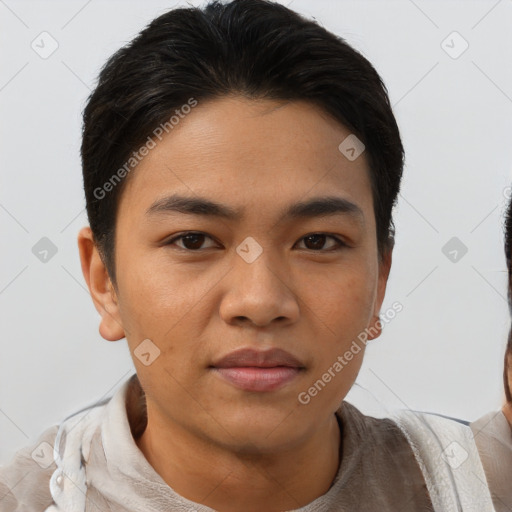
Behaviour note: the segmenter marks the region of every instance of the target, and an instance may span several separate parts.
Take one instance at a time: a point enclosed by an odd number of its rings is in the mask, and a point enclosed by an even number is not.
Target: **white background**
[[[397,300],[404,306],[379,339],[370,344],[358,382],[349,397],[366,412],[402,407],[436,412],[471,420],[502,405],[502,361],[509,325],[502,227],[507,188],[512,182],[512,37],[512,1],[376,1],[293,0],[289,7],[317,21],[346,40],[371,60],[387,86],[408,155],[396,216],[397,240],[384,310]],[[103,62],[155,17],[178,4],[168,1],[30,1],[0,0],[0,174],[0,222],[2,237],[0,276],[1,345],[0,368],[0,463],[5,463],[16,450],[36,440],[40,433],[76,410],[112,393],[134,371],[125,340],[110,344],[98,335],[98,318],[81,273],[76,242],[77,231],[86,224],[79,153],[82,108]],[[30,46],[43,30],[49,32],[60,47],[44,60]],[[40,238],[49,237],[59,252],[44,264],[31,251]],[[455,235],[469,251],[455,263],[442,254],[442,247]],[[452,58],[441,46],[452,45],[451,54],[461,51],[463,41],[451,32],[457,31],[470,46],[459,58]]]

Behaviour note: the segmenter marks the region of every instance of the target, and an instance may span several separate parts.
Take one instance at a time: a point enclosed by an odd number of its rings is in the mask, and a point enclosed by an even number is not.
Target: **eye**
[[[175,237],[164,244],[167,245],[173,245],[177,241],[183,241],[183,246],[178,245],[178,247],[184,250],[196,251],[201,248],[201,246],[207,238],[211,240],[213,239],[207,235],[203,233],[197,232],[189,232]]]
[[[335,236],[322,233],[316,233],[307,235],[300,240],[305,241],[307,246],[308,245],[310,246],[305,248],[317,252],[330,252],[335,251],[348,246],[342,240]],[[335,241],[336,244],[332,248],[322,250],[323,245],[324,246],[326,239],[330,239],[329,238]]]
[[[315,233],[304,236],[300,241],[305,241],[305,249],[317,252],[330,252],[338,250],[344,247],[349,247],[342,240],[335,236],[322,233]],[[212,238],[204,233],[198,232],[189,232],[176,236],[164,244],[166,245],[177,245],[178,248],[189,251],[198,251],[205,248],[201,246],[203,245],[206,239],[214,240]],[[323,249],[327,239],[331,239],[336,243],[327,249]],[[176,242],[179,242],[183,245],[180,245]],[[205,247],[210,248],[215,246]]]

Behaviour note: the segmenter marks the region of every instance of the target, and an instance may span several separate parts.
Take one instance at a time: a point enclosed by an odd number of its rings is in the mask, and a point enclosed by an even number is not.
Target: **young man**
[[[504,359],[504,385],[506,402],[501,411],[492,411],[471,424],[474,435],[481,457],[492,494],[493,503],[497,512],[508,512],[512,510],[512,487],[511,483],[512,473],[512,327],[509,333],[507,347]],[[512,315],[512,199],[508,205],[505,220],[505,242],[504,247],[508,273],[508,299],[510,312]]]
[[[137,371],[110,400],[77,413],[43,434],[38,444],[18,453],[11,465],[0,473],[3,490],[2,510],[115,511],[336,511],[493,511],[492,503],[470,428],[442,418],[405,412],[392,419],[368,418],[343,400],[357,377],[367,341],[381,334],[379,317],[391,264],[393,244],[392,209],[398,194],[403,166],[403,148],[385,87],[371,64],[339,38],[282,6],[261,0],[242,0],[168,12],[152,22],[138,37],[108,60],[85,109],[82,151],[84,182],[90,226],[80,231],[78,241],[84,276],[101,319],[100,333],[107,341],[126,338]],[[44,469],[34,461],[50,445],[55,459]]]

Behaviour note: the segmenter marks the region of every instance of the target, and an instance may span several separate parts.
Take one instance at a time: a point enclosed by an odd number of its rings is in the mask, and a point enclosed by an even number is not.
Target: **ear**
[[[380,311],[385,295],[387,284],[392,262],[392,256],[393,246],[385,250],[382,256],[379,260],[379,269],[377,291],[374,306],[374,311],[371,323],[368,329],[369,332],[368,341],[379,337],[382,331],[382,323],[380,319]]]
[[[82,271],[96,309],[101,316],[99,331],[101,336],[108,341],[116,341],[123,338],[125,334],[120,316],[117,296],[105,266],[101,258],[90,227],[84,227],[79,231],[78,238],[78,245],[80,256]]]

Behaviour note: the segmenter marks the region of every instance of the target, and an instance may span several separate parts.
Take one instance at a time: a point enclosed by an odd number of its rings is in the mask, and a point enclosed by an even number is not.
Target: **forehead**
[[[363,209],[371,199],[371,189],[365,153],[351,162],[338,147],[352,133],[317,106],[303,101],[252,100],[240,97],[226,97],[199,103],[190,113],[181,117],[178,124],[155,145],[132,172],[120,202],[129,200],[130,208],[137,205],[147,208],[158,197],[179,191],[191,195],[212,195],[232,203],[260,206],[264,200],[273,204],[281,198],[287,203],[307,195],[320,196],[337,191],[349,200],[360,203]]]

